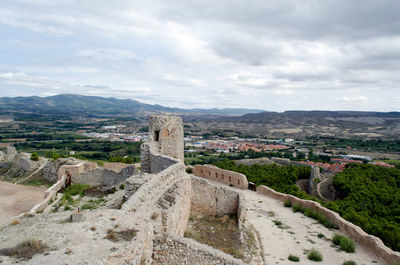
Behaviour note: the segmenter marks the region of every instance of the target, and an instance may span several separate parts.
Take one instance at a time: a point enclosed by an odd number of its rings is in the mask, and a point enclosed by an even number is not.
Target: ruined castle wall
[[[147,205],[149,210],[152,204],[153,206],[161,196],[163,194],[177,181],[181,180],[184,176],[185,168],[183,163],[178,163],[173,165],[161,172],[157,174],[148,174],[144,176],[146,180],[138,189],[128,200],[122,207],[122,210],[131,211],[136,211]]]
[[[232,256],[228,255],[223,252],[206,245],[197,242],[197,241],[187,238],[178,237],[174,235],[170,235],[162,237],[157,237],[155,240],[155,244],[153,256],[154,259],[152,264],[162,264],[166,265],[185,264],[202,264],[215,265],[219,264],[234,265],[244,264],[241,260],[233,258]]]
[[[238,193],[234,191],[227,188],[222,187],[214,186],[210,184],[205,180],[194,176],[192,176],[191,181],[192,186],[191,203],[191,213],[198,213],[210,215],[215,215],[222,216],[228,214],[234,214],[238,213],[239,197]]]
[[[105,164],[104,162],[103,168],[105,168],[113,171],[117,173],[118,173],[123,169],[127,167],[132,166],[133,165],[123,163],[107,162]]]
[[[281,201],[283,202],[289,200],[293,205],[296,204],[313,210],[325,216],[329,219],[331,223],[338,225],[340,230],[346,234],[358,243],[362,245],[368,249],[377,256],[381,258],[390,264],[394,262],[400,262],[400,253],[394,251],[387,247],[383,244],[382,240],[374,236],[370,235],[363,231],[360,227],[353,224],[349,222],[344,219],[337,213],[326,208],[322,206],[316,202],[307,200],[303,200],[291,195],[281,193],[274,190],[268,187],[262,185],[257,187],[257,193],[265,195]]]
[[[191,179],[186,173],[181,181],[175,183],[157,202],[157,206],[160,210],[160,220],[159,225],[157,229],[159,229],[159,234],[168,232],[169,233],[174,233],[178,235],[183,236],[187,226],[189,218],[190,212]]]
[[[67,170],[71,175],[72,176],[76,176],[80,174],[84,173],[85,169],[84,171],[85,168],[83,163],[79,163],[81,164],[71,165],[62,165],[59,169],[57,174],[59,180],[63,175],[67,175]]]
[[[56,197],[58,192],[65,184],[66,179],[66,175],[63,175],[58,181],[45,191],[44,192],[44,200],[39,203],[33,207],[32,208],[29,213],[36,213],[42,211],[49,205],[51,200],[52,200]]]
[[[97,163],[93,162],[85,162],[84,165],[84,172],[94,169],[98,167]]]
[[[307,182],[308,188],[308,193],[313,196],[319,197],[317,190],[317,187],[318,183],[314,181],[317,179],[321,180],[320,172],[320,168],[318,167],[311,167],[311,174],[308,180],[308,184]]]
[[[243,174],[227,170],[221,169],[213,165],[196,165],[193,170],[193,174],[197,176],[213,180],[242,189],[248,189],[248,184],[247,177]]]

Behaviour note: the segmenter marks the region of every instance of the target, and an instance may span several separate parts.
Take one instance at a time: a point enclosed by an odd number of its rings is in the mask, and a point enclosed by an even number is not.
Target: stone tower
[[[179,116],[159,115],[151,115],[149,122],[149,140],[141,146],[141,168],[142,172],[151,173],[159,172],[171,164],[176,162],[176,159],[182,162],[184,161],[184,156],[183,127],[182,120]],[[167,163],[168,159],[158,159],[159,156],[174,158]]]
[[[149,141],[154,151],[158,152],[159,154],[167,156],[183,161],[184,159],[184,155],[183,126],[181,117],[177,116],[161,115],[151,115],[149,122]]]

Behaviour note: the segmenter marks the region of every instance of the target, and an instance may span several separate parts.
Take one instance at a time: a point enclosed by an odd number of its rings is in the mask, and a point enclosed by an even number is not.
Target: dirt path
[[[21,213],[29,211],[33,206],[43,200],[43,193],[46,188],[29,186],[23,185],[11,184],[13,183],[0,182],[0,217],[10,217],[15,216]]]
[[[257,194],[251,191],[241,191],[245,196],[246,200],[249,205],[247,213],[247,219],[255,228],[259,233],[263,247],[263,252],[266,264],[294,264],[287,259],[290,254],[300,257],[300,262],[295,264],[313,265],[317,263],[312,261],[308,260],[306,252],[313,248],[319,251],[323,256],[323,260],[322,264],[336,264],[340,265],[345,261],[352,260],[359,264],[386,264],[381,260],[360,245],[356,245],[356,253],[351,254],[339,250],[332,245],[331,239],[335,233],[341,233],[337,230],[330,230],[326,228],[313,219],[306,217],[300,213],[293,213],[291,208],[284,207],[282,202],[269,197]],[[273,222],[279,221],[282,223],[280,227]]]
[[[329,200],[324,197],[321,193],[321,185],[330,179],[328,178],[325,179],[319,183],[317,185],[317,193],[320,198],[325,201],[328,202]]]

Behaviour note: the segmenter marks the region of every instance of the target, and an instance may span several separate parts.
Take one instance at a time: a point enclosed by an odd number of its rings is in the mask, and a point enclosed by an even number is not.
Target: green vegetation
[[[296,204],[294,205],[293,206],[293,212],[300,212],[304,214],[306,216],[312,218],[316,220],[323,225],[328,228],[332,228],[337,229],[338,227],[330,222],[327,217],[315,211],[305,207]]]
[[[354,253],[355,251],[355,242],[350,239],[344,236],[343,236],[336,234],[335,234],[332,240],[332,241],[335,245],[339,245],[341,250],[342,250],[348,253]]]
[[[300,261],[300,258],[297,256],[291,254],[291,255],[288,256],[288,259],[289,261],[298,262]]]
[[[66,157],[70,156],[84,160],[88,159],[93,160],[100,160],[114,162],[132,163],[139,162],[140,148],[140,142],[117,142],[93,140],[94,141],[80,141],[78,142],[71,140],[61,141],[28,142],[26,142],[15,144],[16,148],[21,151],[30,152],[37,152],[37,154],[51,158],[55,160],[61,157]],[[76,153],[73,155],[69,155],[72,150]]]
[[[35,186],[49,186],[51,185],[41,180],[31,180],[28,182],[24,183],[24,185]]]
[[[64,195],[67,195],[74,196],[79,194],[81,197],[84,196],[84,190],[91,187],[89,185],[79,184],[81,183],[76,183],[68,187],[64,190]]]
[[[310,260],[319,262],[323,260],[322,254],[316,250],[314,249],[313,249],[309,252],[308,257],[309,261]]]
[[[271,165],[258,165],[256,164],[251,166],[243,165],[238,166],[232,161],[225,159],[225,160],[214,163],[217,167],[241,173],[246,175],[249,182],[253,182],[257,185],[265,185],[277,191],[294,195],[300,198],[317,200],[300,189],[296,184],[297,179],[307,179],[310,175],[310,167],[302,166],[298,167],[289,165],[283,166],[279,166],[275,164]]]
[[[285,202],[284,200],[284,207],[292,207],[292,204],[290,200],[286,200]]]
[[[38,161],[39,159],[39,155],[35,152],[34,151],[31,155],[30,159],[33,161]]]
[[[352,261],[346,261],[341,265],[357,265],[356,262]]]
[[[345,170],[334,177],[333,184],[338,192],[340,200],[332,202],[326,204],[327,207],[337,212],[345,219],[359,226],[368,233],[377,236],[382,239],[385,244],[396,251],[400,251],[400,169],[396,168],[387,168],[370,165],[364,165],[350,164]]]
[[[330,148],[346,148],[350,146],[355,149],[368,150],[372,150],[389,152],[393,151],[398,152],[400,149],[400,140],[387,141],[379,140],[362,140],[352,139],[338,138],[322,136],[318,136],[318,140],[321,141]]]

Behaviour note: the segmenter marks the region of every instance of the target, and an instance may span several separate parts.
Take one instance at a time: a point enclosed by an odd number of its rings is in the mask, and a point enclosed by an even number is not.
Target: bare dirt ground
[[[0,217],[12,217],[17,215],[21,213],[29,211],[33,206],[43,200],[43,193],[46,188],[44,187],[37,187],[22,185],[13,184],[4,182],[0,182]]]

